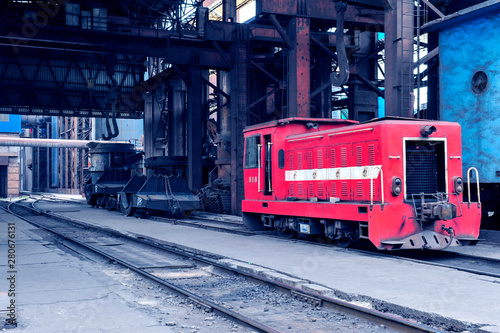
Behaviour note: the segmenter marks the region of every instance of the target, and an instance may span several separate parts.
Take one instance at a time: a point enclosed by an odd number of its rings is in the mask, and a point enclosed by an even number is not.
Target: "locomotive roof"
[[[299,124],[311,122],[317,123],[340,124],[350,125],[359,123],[358,121],[341,119],[316,118],[309,118],[293,117],[281,119],[253,125],[248,126],[242,131],[244,132],[271,127],[274,127],[280,125],[285,125],[294,123],[295,124]]]
[[[356,122],[348,123],[344,123],[347,125],[358,125],[356,130],[367,128],[370,128],[370,125],[375,126],[373,125],[396,124],[396,123],[401,125],[406,124],[416,123],[427,123],[438,124],[441,126],[446,124],[446,126],[454,125],[459,126],[459,124],[457,123],[441,121],[424,119],[420,119],[400,117],[391,117],[375,118],[365,122],[360,123]],[[294,134],[287,137],[287,139],[296,139],[305,138],[311,136],[323,135],[337,132],[341,132],[346,130],[347,126],[338,128],[322,130],[323,131],[311,131],[306,133]]]

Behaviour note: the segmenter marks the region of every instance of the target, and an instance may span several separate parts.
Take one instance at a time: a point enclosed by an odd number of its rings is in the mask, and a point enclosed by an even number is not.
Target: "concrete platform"
[[[36,228],[0,210],[0,249],[2,277],[0,281],[0,328],[2,328],[7,314],[6,309],[11,299],[8,294],[10,286],[6,278],[7,272],[7,222],[14,222],[16,227],[15,239],[16,243],[15,292],[16,315],[19,325],[14,331],[31,332],[159,332],[174,332],[158,322],[156,318],[132,302],[136,297],[131,294],[129,288],[119,280],[125,276],[123,270],[119,267],[115,270],[107,268],[104,272],[101,264],[87,260],[80,260],[77,253],[71,255],[44,239]]]
[[[425,321],[431,321],[438,316],[440,320],[447,318],[454,327],[470,328],[467,323],[481,325],[483,331],[500,332],[500,279],[477,276],[468,273],[387,258],[374,258],[335,247],[329,248],[294,242],[263,236],[245,236],[218,232],[123,216],[117,212],[111,212],[79,204],[40,202],[37,207],[94,224],[108,227],[124,232],[138,234],[217,255],[236,266],[248,270],[263,271],[267,276],[299,286],[306,290],[312,290],[329,296],[338,297],[380,309],[390,309],[396,313],[404,309],[411,309],[415,317]],[[482,251],[482,247],[486,246],[485,251],[491,251],[495,248],[487,244],[479,245],[472,251]]]

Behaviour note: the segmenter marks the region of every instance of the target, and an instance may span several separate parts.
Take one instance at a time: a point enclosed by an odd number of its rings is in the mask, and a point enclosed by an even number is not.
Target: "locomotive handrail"
[[[258,149],[258,174],[257,178],[258,188],[258,193],[262,192],[261,191],[260,188],[260,184],[261,162],[261,152],[262,144],[259,144],[257,145]]]
[[[270,192],[274,191],[272,189],[271,178],[269,175],[268,180],[269,193]],[[268,153],[267,151],[268,156],[270,156],[271,156],[271,147],[272,143],[270,142],[267,143],[268,147]],[[271,158],[269,157],[268,159],[268,169],[270,173],[272,173],[271,164]]]
[[[323,137],[323,135],[314,135],[316,136],[304,137],[305,138],[290,139],[288,140],[289,144],[291,142],[302,141],[306,140],[319,138],[322,139]]]
[[[375,129],[372,127],[370,128],[361,129],[355,130],[347,131],[336,133],[332,133],[328,134],[329,137],[346,134],[355,133],[366,131],[372,131]]]
[[[382,167],[374,166],[370,174],[370,188],[371,202],[371,206],[373,206],[373,194],[374,190],[373,183],[373,171],[375,170],[379,170],[381,175],[381,188],[382,201],[381,203],[383,207],[384,203],[384,195],[383,176],[383,172],[381,168]]]
[[[476,174],[477,193],[478,199],[478,204],[480,204],[480,192],[479,179],[478,170],[474,167],[470,167],[467,172],[467,176],[468,192],[468,201],[469,205],[471,203],[470,188],[470,180],[469,175],[470,177],[470,171],[474,170]]]

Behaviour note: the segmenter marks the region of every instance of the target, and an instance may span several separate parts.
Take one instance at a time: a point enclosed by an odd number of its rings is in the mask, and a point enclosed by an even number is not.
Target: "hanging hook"
[[[336,32],[336,36],[337,62],[340,73],[331,73],[330,78],[332,85],[337,86],[341,86],[348,82],[349,74],[349,67],[345,45],[344,40],[344,14],[347,8],[347,1],[335,1],[335,8],[337,13]]]
[[[106,123],[107,135],[103,134],[102,136],[103,140],[109,141],[113,138],[117,137],[119,134],[119,130],[118,125],[116,119],[116,114],[117,94],[116,89],[117,83],[113,76],[109,78],[111,78],[110,93],[110,103],[107,103],[106,119]],[[109,112],[110,114],[109,108],[111,108],[113,128],[112,131],[111,126],[109,119]]]

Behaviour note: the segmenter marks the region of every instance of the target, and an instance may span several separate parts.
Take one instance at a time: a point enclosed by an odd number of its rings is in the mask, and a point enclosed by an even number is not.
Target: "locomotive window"
[[[254,136],[252,137],[248,137],[246,140],[245,161],[245,168],[255,168],[259,167],[258,164],[258,146],[260,143],[260,136]]]
[[[278,165],[280,169],[283,169],[285,166],[285,153],[283,149],[280,149],[278,153]]]

